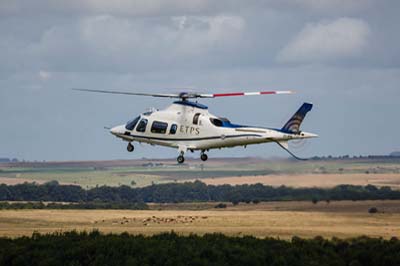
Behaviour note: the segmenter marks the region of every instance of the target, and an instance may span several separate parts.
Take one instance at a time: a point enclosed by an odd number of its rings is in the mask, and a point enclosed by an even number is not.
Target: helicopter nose
[[[110,129],[110,133],[114,135],[118,135],[121,134],[121,126],[118,126],[114,127]]]

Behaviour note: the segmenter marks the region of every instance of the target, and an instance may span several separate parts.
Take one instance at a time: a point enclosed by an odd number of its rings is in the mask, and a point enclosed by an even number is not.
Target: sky
[[[201,100],[213,114],[227,117],[234,123],[276,127],[280,128],[303,102],[312,102],[314,106],[302,125],[303,130],[319,134],[318,138],[293,148],[299,156],[387,154],[400,148],[399,132],[400,68],[399,1],[383,0],[236,0],[145,0],[141,1],[115,0],[36,0],[0,0],[0,157],[14,157],[26,160],[82,160],[156,158],[175,157],[178,153],[174,149],[137,144],[134,153],[126,152],[126,143],[114,137],[104,128],[122,124],[151,107],[162,109],[171,103],[171,99],[163,99],[96,94],[72,91],[71,88],[78,88],[143,92],[178,92],[180,88],[189,88],[193,91],[211,93],[268,90],[294,90],[297,94]],[[209,157],[234,156],[287,157],[286,153],[273,143],[246,147],[210,151]]]

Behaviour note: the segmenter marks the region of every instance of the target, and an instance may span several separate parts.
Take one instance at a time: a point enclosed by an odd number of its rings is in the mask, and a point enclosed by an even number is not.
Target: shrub
[[[376,207],[372,207],[367,211],[372,214],[377,213],[378,213],[378,209]]]
[[[218,204],[213,208],[227,208],[227,205],[223,203],[220,203]]]

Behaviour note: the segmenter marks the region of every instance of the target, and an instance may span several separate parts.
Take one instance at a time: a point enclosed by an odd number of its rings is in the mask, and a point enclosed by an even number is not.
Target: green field
[[[207,178],[279,175],[330,174],[400,174],[400,159],[359,159],[337,160],[312,160],[304,162],[291,160],[270,160],[255,158],[234,159],[215,159],[202,164],[199,160],[189,160],[185,165],[177,165],[175,160],[158,160],[154,162],[147,160],[88,162],[26,163],[6,164],[0,164],[0,183],[5,183],[9,181],[26,182],[45,182],[53,180],[68,184],[76,184],[86,188],[104,185],[113,186],[126,185],[139,187],[167,182],[180,182],[188,180]]]

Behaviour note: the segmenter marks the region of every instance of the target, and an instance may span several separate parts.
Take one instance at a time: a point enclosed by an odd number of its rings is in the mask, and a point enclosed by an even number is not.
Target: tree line
[[[212,185],[207,185],[199,181],[182,183],[173,183],[153,185],[141,188],[132,188],[128,186],[111,187],[107,186],[100,186],[86,190],[77,185],[60,185],[55,181],[40,185],[33,183],[27,183],[9,186],[4,184],[0,185],[0,201],[41,201],[64,202],[117,202],[140,203],[146,202],[163,203],[194,202],[204,202],[208,201],[221,202],[231,202],[235,203],[244,202],[277,201],[289,201],[300,200],[304,201],[357,200],[373,200],[400,199],[400,191],[393,190],[389,187],[376,187],[372,185],[363,186],[347,185],[340,185],[333,188],[295,188],[283,186],[275,187],[260,184],[246,185],[220,185],[216,186]]]
[[[97,231],[80,233],[72,232],[45,234],[34,233],[31,237],[9,238],[0,238],[0,265],[76,265],[171,265],[175,266],[184,265],[287,265],[295,266],[312,265],[334,266],[361,265],[377,266],[382,265],[389,266],[400,265],[400,241],[395,238],[387,240],[363,237],[347,240],[334,239],[328,240],[318,237],[311,239],[303,239],[295,237],[288,241],[271,238],[259,239],[251,236],[239,237],[231,237],[220,234],[215,234],[180,236],[172,232],[151,236],[120,234],[103,234]]]

